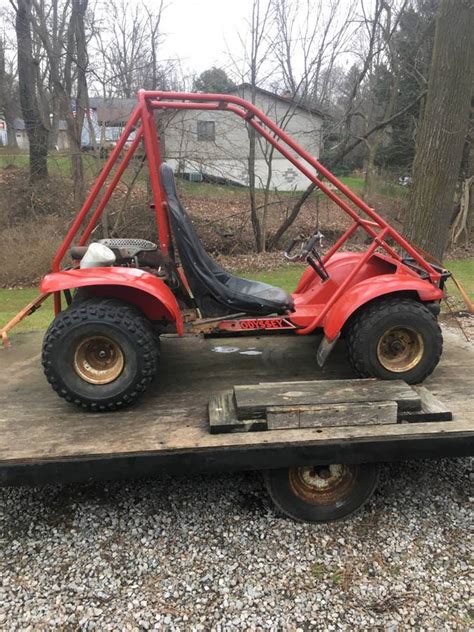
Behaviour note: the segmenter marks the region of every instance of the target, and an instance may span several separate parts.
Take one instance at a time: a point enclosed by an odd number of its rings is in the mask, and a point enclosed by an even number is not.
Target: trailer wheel
[[[42,363],[46,377],[59,396],[84,408],[93,411],[109,411],[129,405],[146,389],[154,377],[157,366],[157,348],[151,324],[135,307],[114,299],[90,298],[58,314],[48,329],[43,344]]]
[[[264,471],[264,478],[267,490],[276,507],[284,514],[297,521],[314,522],[327,522],[345,518],[361,508],[370,498],[375,490],[378,481],[379,469],[378,464],[363,464],[357,465],[334,464],[330,465],[297,467]]]
[[[406,299],[389,299],[371,305],[358,314],[352,322],[347,335],[347,346],[349,359],[353,368],[360,377],[376,377],[384,379],[401,379],[411,384],[421,383],[431,373],[437,365],[441,356],[443,343],[441,331],[435,316],[422,304],[414,300]]]

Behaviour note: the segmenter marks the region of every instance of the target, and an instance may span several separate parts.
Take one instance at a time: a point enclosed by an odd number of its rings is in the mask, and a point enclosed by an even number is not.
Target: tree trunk
[[[77,86],[76,115],[74,121],[74,136],[72,148],[72,170],[74,186],[74,199],[76,208],[80,208],[84,201],[85,196],[84,185],[84,167],[82,157],[82,134],[86,113],[89,109],[89,103],[87,86],[86,71],[88,63],[86,38],[85,31],[85,14],[88,4],[88,0],[72,0],[72,9],[71,20],[73,24],[76,59]]]
[[[26,130],[29,142],[30,181],[44,180],[48,176],[47,163],[49,130],[43,122],[37,100],[36,71],[35,66],[37,62],[33,59],[31,28],[31,0],[18,0],[15,24],[18,48],[18,69],[20,100]]]
[[[434,46],[429,77],[426,106],[419,133],[413,171],[414,184],[410,195],[408,211],[405,222],[405,230],[407,237],[439,259],[443,256],[447,241],[457,180],[459,175],[464,141],[467,130],[474,75],[474,6],[470,0],[441,0],[438,11]]]
[[[249,189],[249,196],[251,220],[256,246],[256,251],[260,253],[265,251],[265,245],[262,240],[262,230],[261,221],[258,212],[256,194],[256,148],[257,144],[256,131],[249,123],[248,125],[249,144],[248,163]],[[254,105],[256,101],[256,79],[253,67],[252,70],[252,83],[251,101]]]
[[[7,128],[7,145],[9,149],[14,150],[18,150],[18,144],[14,124],[15,117],[6,111],[5,114],[5,120]]]
[[[368,150],[365,168],[365,177],[362,197],[366,201],[370,199],[374,193],[375,189],[376,173],[375,159],[376,153],[380,145],[382,132],[378,131],[375,136],[373,143],[368,143]]]

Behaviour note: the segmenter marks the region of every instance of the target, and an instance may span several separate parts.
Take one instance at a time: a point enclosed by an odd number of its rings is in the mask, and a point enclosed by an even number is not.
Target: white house
[[[195,179],[200,179],[205,176],[227,180],[248,185],[248,163],[249,141],[248,132],[243,120],[234,114],[220,111],[167,110],[158,113],[162,156],[174,167],[175,171]],[[321,112],[299,104],[291,99],[260,89],[256,89],[256,106],[282,127],[305,149],[316,157],[320,156],[322,117]],[[268,154],[269,146],[264,142],[257,145],[256,160],[256,185],[262,188],[266,186],[269,175],[268,165],[271,161],[270,188],[283,190],[302,189],[306,188],[308,181],[293,165],[276,151]],[[136,99],[105,98],[94,97],[90,99],[90,107],[95,110],[99,126],[105,133],[110,126],[115,132],[123,127],[136,105]],[[252,102],[251,85],[243,84],[234,89],[233,93]]]
[[[249,183],[248,170],[249,136],[244,121],[233,113],[222,111],[177,110],[164,112],[160,116],[164,139],[163,154],[176,170],[198,180],[203,175],[225,179],[245,185]],[[256,89],[255,105],[287,132],[306,150],[317,158],[320,154],[323,117],[319,111],[299,104],[291,99],[260,89]],[[276,150],[271,151],[269,146],[262,138],[256,145],[256,186],[262,188],[269,184],[270,189],[289,190],[305,189],[308,184],[307,178]],[[248,83],[234,88],[233,93],[251,102],[252,88]]]

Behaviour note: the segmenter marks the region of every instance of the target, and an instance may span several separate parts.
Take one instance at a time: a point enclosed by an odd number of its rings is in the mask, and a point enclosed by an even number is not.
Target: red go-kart
[[[350,362],[360,377],[399,378],[411,383],[421,382],[435,369],[442,351],[442,335],[437,322],[447,271],[428,262],[412,245],[250,102],[230,95],[140,91],[137,107],[55,257],[51,269],[40,284],[43,294],[53,293],[56,316],[45,335],[42,358],[45,375],[59,396],[84,408],[96,411],[112,410],[128,405],[145,391],[159,371],[159,335],[165,332],[237,335],[248,332],[271,334],[284,331],[303,336],[321,331],[314,359],[322,366],[341,334],[345,336]],[[353,223],[323,257],[318,251],[318,233],[302,244],[291,244],[286,251],[287,258],[306,261],[308,265],[293,293],[259,282],[240,278],[221,268],[207,253],[177,195],[172,170],[161,158],[154,112],[161,109],[223,110],[240,116],[352,218]],[[158,245],[142,239],[104,239],[90,243],[91,234],[134,152],[143,140],[146,153],[159,239]],[[358,228],[364,230],[372,240],[365,252],[341,252],[341,248]],[[62,262],[69,251],[73,264],[61,270]],[[85,226],[74,247],[76,237],[84,222]]]

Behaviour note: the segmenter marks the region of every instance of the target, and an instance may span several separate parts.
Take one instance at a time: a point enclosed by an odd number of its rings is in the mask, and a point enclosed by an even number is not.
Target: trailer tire
[[[349,325],[346,340],[349,360],[356,373],[361,377],[375,377],[383,379],[401,379],[410,384],[420,383],[431,374],[439,362],[442,352],[443,343],[441,330],[436,318],[428,308],[416,300],[395,298],[380,301],[368,306],[356,315]]]
[[[98,297],[86,299],[58,314],[48,329],[43,342],[42,362],[45,375],[53,388],[59,396],[87,410],[98,412],[111,411],[130,405],[146,390],[156,373],[158,357],[156,342],[151,324],[136,307],[115,299],[102,299]]]
[[[379,474],[379,465],[370,463],[355,465],[332,465],[297,467],[264,471],[264,479],[266,487],[271,499],[280,512],[296,521],[309,522],[326,522],[344,519],[360,509],[371,497],[377,486]]]

